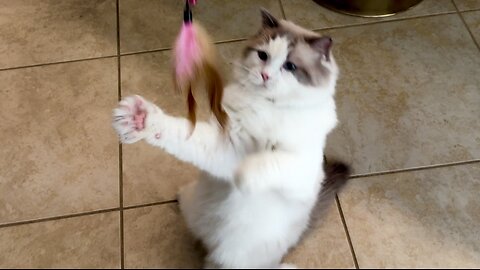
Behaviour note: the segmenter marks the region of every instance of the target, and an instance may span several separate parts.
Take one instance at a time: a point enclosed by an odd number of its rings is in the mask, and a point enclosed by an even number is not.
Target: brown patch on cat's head
[[[296,65],[297,69],[294,73],[298,81],[304,84],[315,86],[321,85],[328,77],[331,71],[321,62],[323,61],[330,61],[330,49],[332,42],[331,37],[308,37],[297,43],[290,51],[287,59]]]
[[[328,79],[331,72],[322,62],[329,62],[332,60],[331,49],[333,43],[331,38],[327,36],[322,36],[312,31],[303,28],[291,22],[277,19],[265,9],[261,9],[262,21],[262,27],[256,34],[247,41],[247,45],[243,54],[244,58],[248,57],[251,53],[256,53],[261,45],[266,44],[271,40],[280,37],[285,38],[288,42],[288,56],[286,60],[292,62],[297,68],[293,73],[299,82],[306,85],[319,86]]]

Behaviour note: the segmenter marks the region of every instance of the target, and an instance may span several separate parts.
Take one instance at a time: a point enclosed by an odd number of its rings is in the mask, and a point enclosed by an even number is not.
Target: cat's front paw
[[[134,143],[146,137],[147,133],[145,129],[145,122],[148,115],[152,110],[153,105],[143,99],[142,97],[137,95],[133,96],[129,96],[120,101],[118,107],[113,110],[113,127],[117,133],[122,143],[128,143],[126,144]]]

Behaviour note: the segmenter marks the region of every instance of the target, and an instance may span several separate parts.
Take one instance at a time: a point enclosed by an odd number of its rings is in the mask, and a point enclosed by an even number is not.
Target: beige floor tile
[[[480,163],[441,168],[371,177],[352,180],[345,190],[339,195],[360,268],[477,268],[480,264],[480,234],[478,228],[480,221],[480,203],[478,199],[478,190],[480,190]]]
[[[0,71],[0,114],[3,118],[0,122],[0,140],[3,144],[0,151],[0,223],[19,221],[114,207],[118,207],[118,141],[111,127],[111,110],[117,102],[117,72],[116,59],[96,60],[5,71]]]
[[[182,162],[169,155],[158,148],[154,148],[146,143],[141,142],[134,145],[125,145],[123,148],[123,156],[124,168],[123,172],[124,202],[124,206],[129,206],[152,202],[174,200],[179,188],[189,182],[192,181],[198,177],[198,171],[192,166]]]
[[[203,254],[199,245],[190,234],[184,224],[178,208],[177,204],[166,204],[136,209],[127,210],[124,214],[125,250],[125,268],[201,268],[203,265]]]
[[[334,12],[321,6],[310,0],[281,0],[284,7],[286,18],[305,27],[312,29],[317,29],[358,24],[369,23],[377,21],[393,20],[401,18],[405,18],[450,12],[454,12],[455,8],[450,0],[425,0],[416,6],[406,11],[393,16],[381,18],[364,18],[346,15]]]
[[[0,229],[0,268],[120,268],[120,245],[119,216],[118,212],[114,212],[45,222],[9,227]]]
[[[192,166],[177,160],[160,149],[141,142],[131,145],[123,145],[124,202],[126,206],[152,202],[165,201],[174,199],[179,187],[197,178],[199,172]],[[184,97],[173,90],[170,64],[171,56],[169,51],[149,53],[127,56],[123,56],[121,61],[122,73],[122,96],[127,96],[133,94],[139,94],[152,101],[168,113],[177,116],[185,116],[186,108]],[[218,45],[220,57],[228,60],[234,55],[238,54],[243,42]],[[205,102],[201,100],[199,107],[199,119],[207,119]],[[228,64],[223,65],[228,68]]]
[[[183,17],[183,9],[184,1],[174,0],[120,0],[120,15],[121,49],[121,53],[171,47],[179,31]],[[278,0],[249,0],[235,1],[209,0],[207,1],[199,1],[194,11],[194,18],[201,22],[215,41],[219,41],[242,38],[249,36],[255,33],[260,25],[261,20],[259,7],[264,7],[270,10],[274,14],[281,17],[281,10]]]
[[[4,68],[62,61],[103,56],[116,54],[116,13],[115,0],[74,0],[66,1],[44,0],[2,0],[0,7],[0,63],[0,69]]]
[[[355,268],[352,255],[349,246],[339,213],[334,201],[325,217],[320,217],[316,222],[312,224],[312,227],[303,238],[299,244],[285,257],[283,262],[293,264],[300,268],[325,268],[334,269]]]
[[[454,0],[455,3],[460,11],[479,9],[480,9],[480,1],[476,0]]]
[[[477,121],[480,110],[480,61],[477,49],[462,21],[457,14],[452,14],[365,26],[327,31],[333,38],[336,43],[334,49],[341,71],[336,97],[340,121],[340,125],[329,137],[327,145],[327,156],[336,156],[352,163],[354,172],[358,174],[480,158],[480,126]]]
[[[466,12],[462,13],[462,15],[469,28],[477,42],[478,43],[480,44],[480,11],[473,11],[471,12]]]

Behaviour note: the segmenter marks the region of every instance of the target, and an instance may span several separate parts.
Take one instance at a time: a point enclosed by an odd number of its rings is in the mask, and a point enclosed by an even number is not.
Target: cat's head
[[[332,44],[332,38],[325,36],[321,36],[314,32],[307,30],[288,21],[277,19],[272,15],[262,8],[261,12],[263,24],[260,30],[256,35],[249,39],[241,60],[242,69],[236,73],[243,78],[238,78],[255,86],[256,91],[264,92],[271,96],[287,94],[292,91],[329,91],[332,95],[338,75],[338,68],[331,52]]]

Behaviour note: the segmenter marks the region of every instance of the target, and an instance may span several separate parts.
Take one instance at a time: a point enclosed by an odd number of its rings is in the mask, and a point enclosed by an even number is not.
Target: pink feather
[[[201,62],[202,58],[202,53],[196,37],[196,32],[194,27],[192,23],[183,24],[181,31],[177,39],[175,47],[175,52],[176,70],[177,78],[182,81],[194,77],[194,72],[195,66]]]

